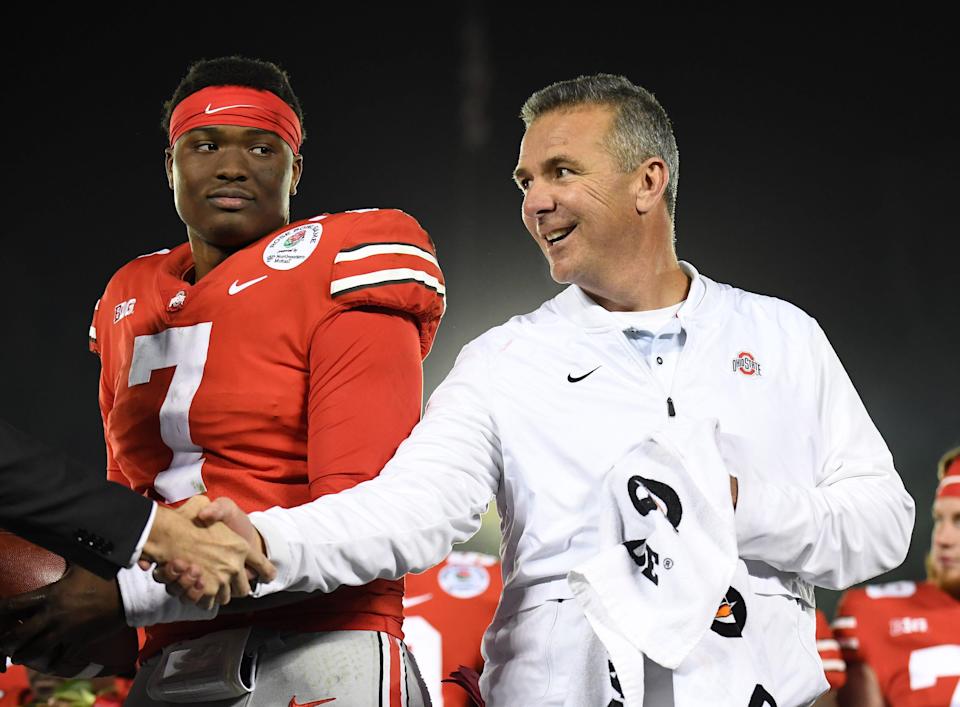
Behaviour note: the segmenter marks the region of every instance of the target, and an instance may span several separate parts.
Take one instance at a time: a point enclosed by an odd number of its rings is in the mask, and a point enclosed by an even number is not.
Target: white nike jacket
[[[275,581],[259,585],[255,597],[282,590],[329,590],[428,569],[479,528],[481,514],[495,493],[502,518],[504,593],[494,625],[520,610],[552,599],[571,598],[566,573],[597,553],[601,484],[611,466],[650,432],[684,418],[717,418],[731,474],[739,477],[739,499],[735,517],[740,557],[746,560],[756,593],[789,594],[814,605],[811,584],[839,590],[898,566],[907,554],[915,508],[893,465],[891,455],[819,325],[794,305],[713,282],[683,263],[692,280],[689,296],[677,314],[686,337],[670,390],[663,389],[609,313],[573,285],[529,315],[518,316],[480,336],[463,349],[453,369],[431,397],[425,415],[378,478],[294,509],[275,508],[251,515],[279,572]]]

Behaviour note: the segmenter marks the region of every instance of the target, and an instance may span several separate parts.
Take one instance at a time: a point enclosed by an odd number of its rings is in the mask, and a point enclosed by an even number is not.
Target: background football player
[[[931,548],[927,560],[928,578],[926,582],[897,582],[851,590],[841,599],[833,626],[847,663],[848,675],[846,687],[839,694],[841,707],[908,707],[960,705],[960,447],[943,455],[938,466],[939,481],[933,506],[933,527]]]
[[[461,685],[443,681],[462,666],[481,673],[483,663],[480,648],[483,635],[492,620],[502,589],[501,568],[499,558],[480,552],[452,551],[445,561],[421,574],[405,575],[404,624],[405,642],[416,658],[434,707],[467,707],[471,704],[469,695]]]

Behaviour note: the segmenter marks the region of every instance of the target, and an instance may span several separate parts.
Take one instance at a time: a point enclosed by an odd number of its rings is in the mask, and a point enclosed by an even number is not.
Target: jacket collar
[[[607,310],[598,304],[577,285],[571,285],[554,298],[549,304],[560,316],[585,329],[599,332],[622,328],[620,322]],[[685,328],[687,322],[702,311],[716,295],[717,285],[707,278],[701,275],[693,265],[685,261],[680,261],[679,265],[684,273],[692,280],[687,298],[677,313],[681,326]]]

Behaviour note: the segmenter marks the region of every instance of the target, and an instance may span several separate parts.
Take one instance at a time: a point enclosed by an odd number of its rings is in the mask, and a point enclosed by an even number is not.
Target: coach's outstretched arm
[[[736,468],[734,459],[729,459],[731,473],[739,477],[736,522],[740,558],[761,561],[781,570],[795,573],[813,585],[831,589],[843,589],[899,566],[907,555],[914,523],[915,506],[895,469],[890,452],[870,418],[841,363],[820,327],[811,319],[810,354],[819,409],[822,442],[818,468],[813,470],[816,488],[769,483],[746,468]],[[801,479],[811,470],[797,467],[794,477]]]

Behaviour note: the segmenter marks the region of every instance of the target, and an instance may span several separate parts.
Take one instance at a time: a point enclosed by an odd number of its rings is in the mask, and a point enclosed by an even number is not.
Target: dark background
[[[513,314],[528,311],[559,290],[519,221],[520,197],[510,179],[523,126],[515,116],[527,94],[553,81],[599,71],[620,73],[655,92],[673,119],[681,155],[677,221],[678,253],[714,279],[787,299],[814,315],[824,327],[888,444],[919,510],[910,557],[890,578],[922,577],[937,458],[960,441],[957,232],[952,215],[957,202],[957,62],[946,20],[869,16],[854,20],[800,13],[689,13],[667,17],[591,4],[572,12],[549,6],[520,10],[465,3],[438,11],[357,8],[312,17],[291,13],[288,6],[215,5],[122,15],[62,14],[46,9],[20,25],[7,22],[4,54],[7,76],[0,280],[3,290],[0,416],[73,453],[93,470],[103,468],[102,436],[96,398],[98,363],[86,350],[86,333],[94,303],[114,270],[133,257],[186,239],[163,174],[161,106],[193,60],[235,52],[275,60],[288,70],[307,113],[304,178],[293,204],[293,218],[362,207],[399,207],[415,215],[434,237],[448,280],[449,310],[426,369],[428,393],[443,378],[462,344]],[[830,612],[836,597],[824,591],[821,603]]]

